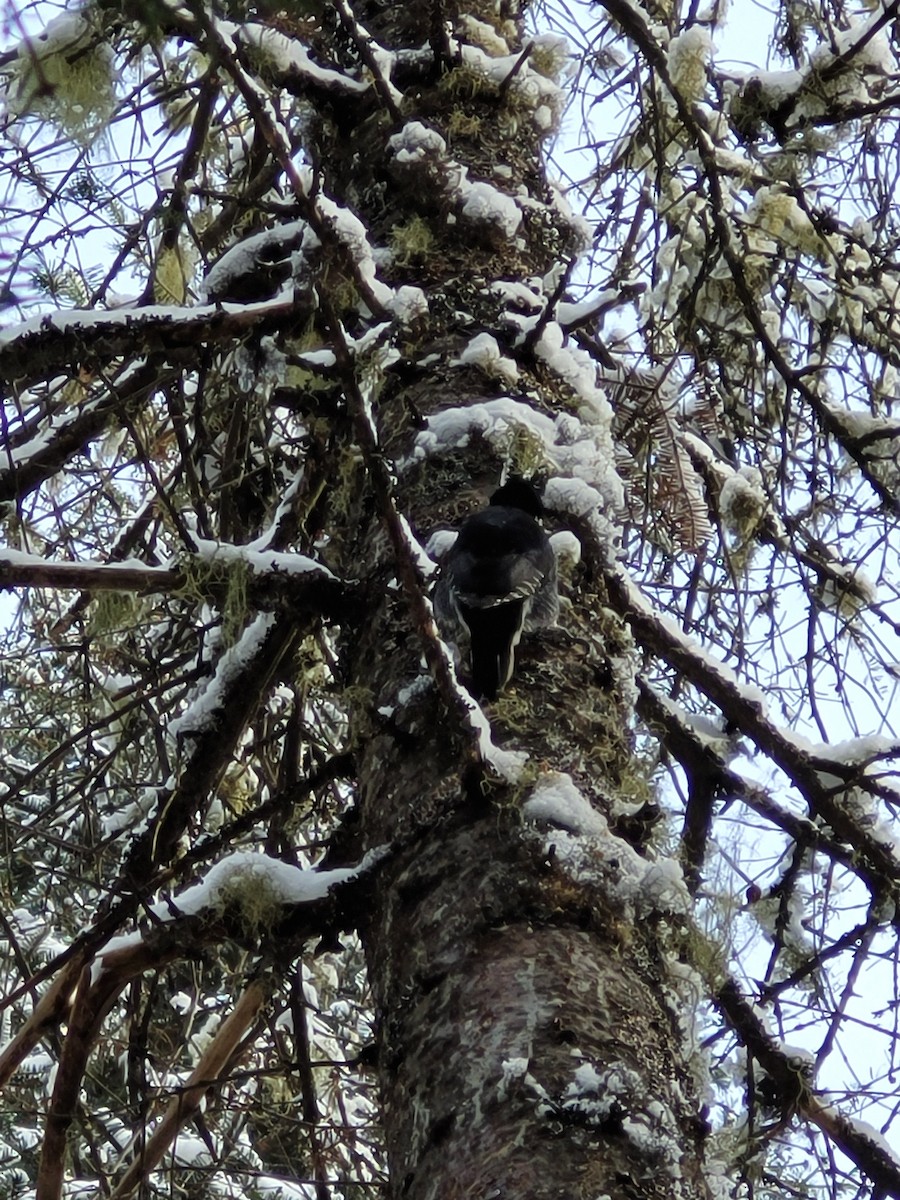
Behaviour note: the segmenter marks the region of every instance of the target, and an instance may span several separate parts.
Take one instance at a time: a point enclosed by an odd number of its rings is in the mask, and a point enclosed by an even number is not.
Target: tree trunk
[[[405,707],[395,699],[415,666],[376,648],[392,645],[388,605],[361,647],[359,680],[372,694],[370,721],[358,728],[364,826],[372,845],[387,841],[405,847],[382,882],[366,938],[380,1027],[380,1066],[393,1195],[418,1198],[485,1196],[661,1196],[706,1194],[699,1172],[703,1127],[689,1064],[692,1009],[684,1004],[671,962],[674,933],[654,907],[653,867],[645,900],[640,893],[645,863],[625,841],[613,835],[580,838],[564,831],[543,835],[522,821],[520,806],[528,778],[558,785],[547,764],[567,766],[598,809],[608,808],[624,779],[635,782],[622,729],[621,697],[597,680],[603,649],[582,660],[557,644],[534,651],[542,660],[521,664],[515,691],[517,747],[527,747],[533,765],[517,786],[494,781],[486,792],[467,784],[434,693]],[[597,747],[612,748],[606,770],[577,768]],[[572,616],[568,629],[590,636]]]
[[[536,791],[580,795],[613,823],[623,802],[634,806],[650,794],[629,733],[634,707],[626,636],[605,607],[597,570],[580,569],[559,629],[520,645],[514,682],[490,712],[496,745],[528,755],[523,766],[503,760],[500,773],[473,761],[471,733],[449,686],[432,686],[420,663],[427,625],[416,636],[400,534],[387,545],[382,522],[398,511],[407,514],[420,541],[482,505],[504,464],[523,465],[512,422],[505,450],[492,434],[415,446],[430,415],[507,395],[544,418],[586,416],[584,396],[542,341],[542,320],[551,325],[554,281],[564,276],[576,254],[577,232],[559,208],[545,178],[529,91],[548,83],[532,67],[517,32],[505,70],[490,78],[458,60],[471,51],[446,46],[444,67],[407,86],[394,123],[377,113],[321,147],[328,194],[345,199],[366,222],[372,242],[398,247],[385,276],[393,286],[418,285],[428,294],[429,314],[415,322],[373,405],[378,440],[365,422],[370,395],[348,380],[348,397],[375,485],[373,495],[349,496],[343,563],[381,561],[382,595],[373,598],[365,623],[343,649],[355,712],[353,725],[364,845],[393,847],[364,936],[379,1020],[379,1066],[392,1196],[409,1200],[448,1200],[452,1197],[690,1197],[707,1195],[701,1163],[705,1127],[690,1066],[692,1010],[684,1017],[678,955],[680,882],[646,860],[596,814],[590,831],[540,828],[523,817],[522,804]],[[440,42],[427,9],[393,7],[359,17],[377,41],[395,51]],[[518,231],[467,218],[455,183],[461,176],[514,196],[523,221]],[[534,307],[547,310],[529,336],[516,338],[507,284],[534,281]],[[468,343],[488,330],[517,371],[458,363]],[[589,561],[607,552],[602,524],[558,510],[550,522],[580,529]],[[442,136],[445,148],[415,157],[414,120]],[[397,485],[373,469],[382,454],[397,467]],[[412,151],[403,164],[388,139],[399,132]],[[419,221],[416,250],[401,241]]]

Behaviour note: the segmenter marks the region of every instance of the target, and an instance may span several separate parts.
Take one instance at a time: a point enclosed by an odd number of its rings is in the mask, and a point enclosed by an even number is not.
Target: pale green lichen
[[[573,57],[568,43],[564,38],[551,34],[543,34],[533,40],[529,60],[531,67],[541,75],[557,83],[565,76],[571,73],[573,65]]]
[[[447,122],[447,134],[451,140],[458,137],[478,137],[482,131],[482,118],[477,115],[471,114],[460,108],[454,108],[449,115]]]
[[[228,912],[236,917],[244,933],[252,939],[271,929],[284,912],[284,900],[281,892],[262,874],[250,871],[237,873],[218,887],[215,899],[215,909],[221,913]]]
[[[50,22],[40,36],[23,39],[11,68],[6,100],[10,111],[16,118],[31,115],[51,122],[80,146],[89,146],[106,127],[115,109],[114,60],[112,49],[95,26],[90,9],[79,13],[63,15]]]
[[[728,531],[735,535],[741,544],[747,543],[753,538],[765,515],[768,504],[760,473],[756,468],[746,467],[728,477],[720,490],[719,509],[723,524]]]
[[[453,68],[440,79],[439,88],[442,93],[460,101],[473,100],[478,97],[496,96],[499,87],[482,71],[467,65],[461,65]]]
[[[230,645],[235,642],[249,615],[247,592],[251,569],[246,562],[235,562],[228,565],[226,580],[226,593],[222,608],[222,630],[224,645]]]
[[[407,266],[414,262],[418,262],[427,257],[433,249],[435,242],[434,234],[427,222],[418,215],[414,215],[409,221],[395,225],[390,234],[391,247],[394,259],[398,266]]]
[[[95,637],[133,627],[139,608],[139,600],[131,594],[123,592],[100,592],[95,597],[91,607],[89,625],[89,633]]]
[[[699,101],[704,94],[707,84],[707,71],[711,49],[710,33],[700,25],[693,25],[670,41],[667,54],[669,75],[672,83],[687,101]]]
[[[540,473],[548,471],[550,466],[543,441],[532,429],[522,423],[509,422],[505,435],[497,439],[500,443],[513,473],[531,478]]]
[[[195,246],[188,244],[179,243],[173,247],[161,248],[156,259],[153,285],[155,302],[162,304],[184,304],[188,297],[189,286],[193,279],[197,260]]]

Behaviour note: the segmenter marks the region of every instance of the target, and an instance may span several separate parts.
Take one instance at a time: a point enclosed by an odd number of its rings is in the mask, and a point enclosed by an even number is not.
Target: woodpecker
[[[472,689],[477,697],[493,701],[509,680],[514,667],[514,650],[523,632],[555,624],[559,610],[556,558],[548,538],[538,521],[544,511],[535,487],[520,477],[514,477],[492,494],[488,508],[466,519],[445,559],[434,597],[435,616],[446,637],[455,642],[468,640],[470,645]]]

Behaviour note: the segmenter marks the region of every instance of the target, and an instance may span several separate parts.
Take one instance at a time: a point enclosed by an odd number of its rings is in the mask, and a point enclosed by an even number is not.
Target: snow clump
[[[461,215],[471,222],[491,226],[507,239],[512,238],[518,230],[522,220],[522,212],[513,198],[495,188],[489,183],[482,181],[471,183],[463,181],[460,186],[462,204]]]
[[[452,365],[473,365],[478,367],[489,377],[510,385],[516,382],[519,375],[518,366],[512,358],[502,355],[496,339],[488,333],[482,333],[472,339]]]

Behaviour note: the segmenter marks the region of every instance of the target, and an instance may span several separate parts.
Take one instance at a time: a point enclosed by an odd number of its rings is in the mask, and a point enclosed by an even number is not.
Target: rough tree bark
[[[702,1166],[704,1132],[676,968],[678,936],[664,888],[628,842],[609,831],[579,852],[569,831],[544,834],[522,823],[521,802],[546,786],[575,789],[610,821],[641,789],[629,730],[634,714],[626,636],[604,605],[597,526],[557,511],[556,521],[581,528],[586,556],[560,631],[521,648],[514,686],[491,713],[497,745],[527,754],[527,764],[505,774],[482,764],[450,687],[424,688],[420,660],[427,624],[415,634],[411,548],[383,531],[403,512],[421,540],[479,505],[513,455],[481,436],[416,458],[416,439],[434,414],[509,393],[547,418],[578,411],[578,395],[538,347],[555,288],[577,253],[577,234],[547,184],[526,87],[538,85],[516,11],[503,11],[512,64],[498,83],[469,67],[425,6],[355,6],[355,16],[379,42],[402,55],[430,40],[441,63],[413,76],[394,106],[352,122],[321,123],[319,150],[327,194],[347,200],[380,245],[416,219],[427,232],[418,253],[394,259],[383,275],[390,284],[422,286],[430,309],[408,329],[401,359],[389,369],[377,395],[344,379],[370,481],[350,507],[341,565],[383,563],[365,621],[345,638],[344,661],[351,692],[363,846],[398,849],[380,880],[365,939],[380,1023],[379,1065],[393,1196],[416,1200],[485,1197],[707,1196]],[[514,235],[460,213],[450,171],[515,197],[524,220]],[[485,330],[496,336],[517,367],[516,385],[457,361],[473,337]],[[507,298],[510,283],[537,281],[534,306],[547,309],[529,335],[517,338]],[[441,135],[448,149],[398,162],[397,141],[414,147],[413,121]],[[383,456],[398,469],[396,479],[378,468]],[[467,19],[456,13],[452,29],[463,32]]]

